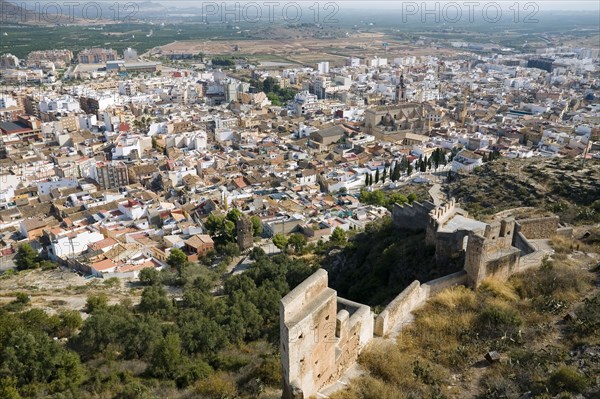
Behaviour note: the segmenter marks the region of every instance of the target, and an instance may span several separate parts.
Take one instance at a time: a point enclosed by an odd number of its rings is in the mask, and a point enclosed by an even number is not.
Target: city
[[[75,20],[72,25],[50,27],[50,36],[73,29],[99,36],[111,45],[59,46],[31,42],[24,51],[18,28],[35,39],[45,22],[40,10],[28,11],[35,18],[3,26],[0,76],[0,325],[0,397],[240,398],[591,397],[600,393],[598,359],[600,216],[600,25],[575,32],[531,33],[516,47],[512,31],[480,33],[445,27],[433,34],[379,27],[307,22],[290,25],[289,17],[273,20],[272,37],[252,21],[222,22],[223,37],[177,37],[196,23],[208,32],[215,24],[170,12],[162,23],[154,22],[164,9],[145,10],[141,2],[135,21]],[[555,350],[525,372],[527,354]],[[420,8],[402,4],[406,16],[416,15]],[[201,17],[220,18],[217,7]],[[521,378],[506,379],[513,366]],[[385,362],[409,374],[398,376]],[[17,4],[4,13],[22,12]],[[29,338],[30,349],[18,349]]]

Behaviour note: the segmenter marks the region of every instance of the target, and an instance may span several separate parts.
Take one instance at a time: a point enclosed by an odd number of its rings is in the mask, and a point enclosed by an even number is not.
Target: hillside
[[[360,233],[341,251],[333,250],[321,264],[329,273],[329,280],[331,287],[337,290],[340,296],[355,301],[373,306],[384,306],[411,283],[416,280],[425,282],[452,273],[461,269],[461,265],[450,265],[446,267],[437,267],[434,259],[435,247],[424,247],[425,233],[400,230],[394,227],[389,217],[378,222],[368,225],[364,233]]]
[[[588,160],[583,168],[580,160],[562,159],[535,159],[496,160],[477,169],[472,174],[456,176],[446,189],[451,197],[455,197],[465,208],[475,216],[484,217],[507,209],[519,207],[534,207],[558,214],[563,222],[579,224],[600,221],[600,161]]]
[[[332,399],[362,399],[367,398],[388,399],[411,398],[545,398],[598,398],[600,394],[600,363],[598,359],[600,336],[600,295],[598,229],[593,229],[585,243],[556,238],[551,242],[557,253],[538,269],[514,276],[506,282],[488,280],[476,291],[463,287],[454,287],[441,292],[416,312],[414,322],[405,328],[397,338],[382,339],[375,342],[360,355],[359,362],[367,373],[351,381],[347,389],[334,395]],[[499,361],[489,362],[483,356],[492,350],[499,354]]]

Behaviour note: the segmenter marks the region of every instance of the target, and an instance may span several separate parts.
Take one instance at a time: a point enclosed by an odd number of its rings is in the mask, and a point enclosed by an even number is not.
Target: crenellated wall
[[[434,207],[429,213],[426,229],[426,245],[437,246],[438,232],[441,226],[451,218],[457,211],[455,199],[453,197],[450,201],[442,205]]]
[[[392,211],[392,217],[395,225],[400,228],[411,230],[425,230],[427,226],[429,212],[436,207],[434,204],[428,201],[421,203],[416,201],[411,204],[406,203],[402,205],[396,204],[395,203]]]
[[[572,229],[560,227],[557,217],[535,218],[516,221],[510,216],[488,224],[472,220],[466,220],[466,213],[452,200],[445,205],[436,207],[430,202],[394,205],[393,220],[397,227],[415,230],[426,230],[426,243],[436,245],[436,260],[441,263],[464,258],[464,270],[422,284],[418,281],[414,281],[386,306],[384,310],[374,319],[370,307],[338,297],[336,291],[328,287],[327,271],[320,269],[283,298],[280,303],[281,354],[284,380],[283,399],[302,399],[316,396],[319,391],[335,382],[350,367],[356,362],[361,350],[376,336],[385,337],[403,329],[403,323],[410,322],[414,311],[423,305],[429,298],[447,288],[459,285],[466,285],[475,289],[487,278],[507,279],[513,274],[540,265],[545,256],[552,251],[544,240],[556,234],[571,235]],[[450,221],[457,213],[463,217]]]

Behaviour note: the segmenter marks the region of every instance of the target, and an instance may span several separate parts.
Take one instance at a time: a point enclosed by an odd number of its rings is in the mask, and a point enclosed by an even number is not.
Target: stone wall
[[[505,280],[519,271],[519,266],[520,250],[513,248],[505,249],[496,256],[483,264],[484,269],[482,275],[483,279],[493,277],[501,280]],[[479,285],[478,283],[475,288]]]
[[[536,248],[532,246],[530,242],[527,239],[521,232],[518,232],[514,235],[513,240],[513,246],[517,248],[521,251],[521,256],[524,256],[532,253],[536,251]]]
[[[330,384],[336,380],[351,366],[356,362],[361,351],[371,340],[373,336],[373,314],[369,306],[350,301],[339,297],[337,301],[338,311],[336,318],[336,335],[337,339],[336,356],[335,362],[336,366],[336,373],[330,377]]]
[[[507,278],[518,270],[519,258],[521,254],[521,249],[513,247],[513,240],[515,233],[516,226],[513,218],[508,218],[487,225],[483,235],[471,232],[468,237],[464,268],[467,273],[469,286],[475,289],[487,278],[492,276],[503,279]]]
[[[412,230],[426,230],[430,211],[435,208],[434,204],[428,201],[424,201],[423,203],[415,202],[408,204],[398,205],[400,204],[394,204],[392,215],[394,225],[400,228]]]
[[[335,362],[337,340],[335,335],[337,307],[335,290],[328,288],[327,272],[321,268],[299,285],[280,301],[280,329],[281,351],[284,384],[282,398],[297,398],[300,394],[307,398],[315,394],[331,380],[331,376],[337,373]]]
[[[320,390],[333,383],[352,365],[356,362],[360,352],[373,337],[373,315],[369,306],[337,297],[336,291],[328,287],[327,271],[319,269],[282,299],[280,303],[280,330],[281,352],[284,386],[282,397],[286,399],[299,399],[312,397]]]
[[[559,228],[559,216],[552,216],[550,217],[534,218],[518,220],[517,223],[517,230],[523,234],[527,239],[548,239],[557,233],[557,229]]]
[[[429,298],[434,295],[447,288],[459,285],[465,285],[467,282],[467,275],[465,271],[460,271],[455,273],[439,278],[423,284],[416,280],[398,295],[375,319],[374,335],[383,337],[396,330],[398,331],[402,329],[402,324],[410,321],[412,312],[424,305]]]
[[[404,290],[376,317],[374,331],[375,335],[383,337],[390,333],[401,322],[409,320],[409,316],[412,311],[423,304],[426,299],[420,285],[419,281],[416,280]]]
[[[510,217],[487,224],[483,232],[477,231],[458,230],[448,233],[438,230],[452,215],[462,211],[452,202],[437,208],[430,202],[394,205],[393,218],[396,227],[426,231],[426,240],[431,239],[436,246],[436,257],[447,260],[464,257],[464,270],[423,284],[416,280],[404,290],[373,320],[373,314],[368,306],[337,297],[337,293],[328,287],[327,272],[321,268],[282,299],[280,305],[281,352],[284,382],[283,399],[303,399],[316,395],[318,391],[335,382],[357,359],[362,349],[370,342],[374,335],[384,337],[401,330],[404,324],[411,321],[413,312],[424,304],[432,296],[447,288],[459,285],[467,285],[475,289],[487,278],[507,279],[514,274],[540,265],[544,257],[550,250],[534,240],[545,240],[556,234],[572,235],[572,229],[561,227],[557,217],[536,218],[517,221]]]
[[[338,297],[337,300],[338,314],[340,310],[345,310],[349,312],[349,324],[351,327],[356,326],[360,327],[357,332],[361,349],[372,339],[374,326],[373,322],[374,316],[369,306]]]
[[[440,292],[448,288],[461,285],[467,285],[467,276],[466,271],[462,270],[461,271],[445,276],[439,278],[428,282],[422,285],[421,288],[427,291],[427,296],[428,298],[435,295]]]
[[[456,207],[456,203],[454,198],[453,198],[443,205],[441,205],[436,207],[430,212],[431,218],[438,222],[439,225],[442,225],[455,214]]]
[[[436,237],[434,241],[436,249],[435,253],[436,263],[439,265],[446,265],[451,262],[457,264],[464,256],[464,240],[470,232],[466,230],[458,230],[454,232],[437,232]]]

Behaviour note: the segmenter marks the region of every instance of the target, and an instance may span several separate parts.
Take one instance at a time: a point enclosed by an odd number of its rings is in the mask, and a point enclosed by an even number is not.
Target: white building
[[[181,148],[186,148],[192,150],[205,150],[207,147],[207,135],[205,131],[197,130],[199,131],[188,132],[177,134],[169,135],[165,137],[166,148],[170,148],[174,147]]]
[[[359,67],[360,65],[360,58],[354,57],[349,57],[346,61],[346,66],[351,67]]]
[[[127,49],[123,51],[123,54],[124,60],[137,60],[138,58],[138,54],[136,50],[131,48],[127,48]]]
[[[367,63],[369,67],[373,67],[375,68],[385,66],[388,64],[387,58],[382,58],[376,57],[368,60]]]
[[[297,115],[302,115],[313,112],[321,108],[320,107],[317,96],[306,91],[301,91],[294,96],[293,106],[294,110]]]
[[[0,109],[1,109],[18,106],[17,105],[17,101],[11,97],[6,95],[7,96],[2,95],[4,96],[0,96]]]
[[[463,150],[457,154],[454,158],[452,162],[452,172],[465,171],[471,171],[475,168],[479,166],[483,165],[482,157],[479,155],[467,150]]]
[[[39,111],[43,113],[54,112],[63,112],[67,113],[72,112],[78,112],[81,110],[79,102],[69,95],[65,95],[59,98],[53,99],[45,98],[41,101],[38,104]]]
[[[92,130],[95,125],[97,127],[98,120],[97,122],[97,116],[93,114],[88,114],[90,115],[82,115],[78,116],[80,129],[85,130]]]
[[[51,190],[62,188],[75,188],[79,185],[77,179],[59,178],[55,177],[45,182],[38,182],[36,183],[38,190],[38,195],[45,195],[50,194]]]
[[[134,200],[130,199],[120,203],[118,205],[119,212],[120,210],[126,218],[130,220],[138,220],[143,216],[146,211],[146,207],[141,202]]]
[[[100,233],[91,229],[83,229],[76,232],[72,231],[64,232],[54,237],[49,249],[49,257],[52,259],[66,259],[80,254],[87,249],[88,245],[95,243],[104,239],[104,236]]]
[[[15,56],[9,53],[5,54],[0,55],[0,68],[14,68],[19,66],[19,59]]]
[[[317,70],[319,74],[328,74],[329,72],[329,63],[328,61],[324,61],[317,64]]]

